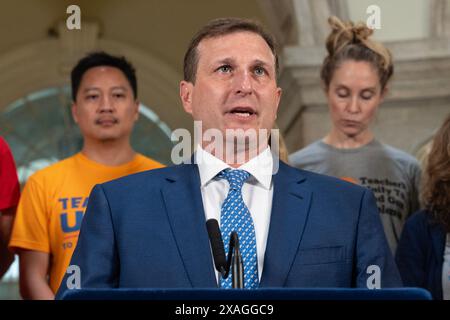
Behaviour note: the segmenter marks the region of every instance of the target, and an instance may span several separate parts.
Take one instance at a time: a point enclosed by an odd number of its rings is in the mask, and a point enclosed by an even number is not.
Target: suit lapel
[[[196,165],[181,165],[174,168],[173,175],[167,178],[167,183],[162,190],[162,194],[165,204],[169,222],[189,279],[193,287],[217,287],[209,241],[205,225],[205,216],[202,201],[200,187],[200,180],[197,167]]]
[[[264,261],[264,266],[260,284],[260,287],[283,287],[299,246],[304,230],[308,215],[311,196],[311,192],[306,188],[305,179],[300,171],[294,169],[280,162],[279,171],[274,177],[274,192],[268,237]]]

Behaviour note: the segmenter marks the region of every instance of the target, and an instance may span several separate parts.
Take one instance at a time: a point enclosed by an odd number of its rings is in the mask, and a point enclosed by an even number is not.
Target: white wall
[[[399,40],[420,39],[427,38],[429,33],[430,25],[429,19],[431,4],[431,0],[347,0],[349,9],[350,19],[354,21],[362,21],[366,22],[370,15],[365,12],[370,5],[376,5],[380,7],[381,11],[381,29],[375,31],[374,35],[376,39],[383,41],[392,41]]]

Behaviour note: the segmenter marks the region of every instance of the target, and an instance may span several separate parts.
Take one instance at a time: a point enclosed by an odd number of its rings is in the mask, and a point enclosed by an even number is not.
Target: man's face
[[[180,85],[180,94],[185,110],[193,115],[194,120],[202,121],[202,127],[204,131],[213,128],[218,129],[225,134],[225,129],[272,129],[275,120],[282,90],[276,86],[275,58],[265,40],[259,35],[252,32],[240,31],[226,35],[202,40],[197,48],[198,62],[195,85],[183,80]]]
[[[108,66],[99,66],[90,69],[84,73],[76,96],[76,100],[72,107],[72,113],[75,121],[79,126],[84,138],[96,141],[108,141],[113,140],[128,139],[131,134],[133,126],[138,117],[138,107],[139,103],[134,98],[132,89],[127,79],[121,70],[117,68]]]

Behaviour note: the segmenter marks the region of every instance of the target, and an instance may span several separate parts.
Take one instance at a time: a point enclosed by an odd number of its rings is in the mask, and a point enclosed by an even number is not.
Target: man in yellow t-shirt
[[[138,118],[137,82],[134,67],[122,57],[115,57],[103,52],[97,52],[89,55],[80,60],[71,73],[73,103],[72,114],[83,136],[83,146],[81,152],[35,173],[28,179],[19,203],[9,246],[14,251],[19,254],[20,272],[20,289],[22,297],[26,299],[53,299],[68,266],[73,252],[76,246],[81,223],[88,200],[89,194],[94,185],[134,173],[164,166],[134,151],[130,144],[130,136],[135,122]]]

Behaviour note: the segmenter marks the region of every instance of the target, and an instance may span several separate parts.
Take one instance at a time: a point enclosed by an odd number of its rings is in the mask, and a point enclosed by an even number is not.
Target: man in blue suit
[[[229,234],[223,230],[238,230],[243,255],[246,287],[356,287],[373,288],[401,286],[400,278],[385,237],[373,195],[369,190],[343,181],[290,167],[273,156],[269,147],[267,131],[273,128],[281,93],[277,83],[278,60],[273,39],[260,26],[250,21],[232,18],[214,20],[201,29],[193,39],[184,59],[184,79],[180,84],[180,96],[185,110],[197,121],[201,121],[203,137],[193,157],[194,164],[183,164],[133,175],[97,186],[92,190],[79,238],[68,272],[60,287],[59,296],[70,288],[209,288],[230,286],[215,271],[205,221],[211,218],[219,220],[224,238],[228,240]],[[249,135],[239,141],[243,132],[256,132],[256,137]],[[211,136],[216,137],[213,149]],[[226,155],[220,147],[230,150]],[[80,277],[74,282],[74,275]]]

